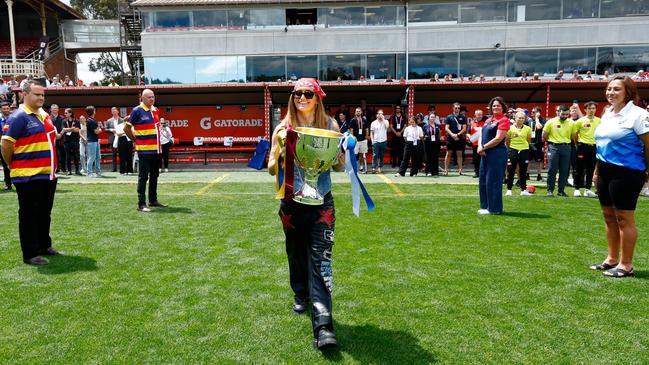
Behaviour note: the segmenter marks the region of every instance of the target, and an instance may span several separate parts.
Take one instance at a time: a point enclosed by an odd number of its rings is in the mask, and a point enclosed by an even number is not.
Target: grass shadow
[[[649,270],[634,270],[635,276],[637,279],[648,280],[649,280]]]
[[[194,213],[192,209],[184,207],[176,207],[156,208],[155,207],[151,209],[153,213],[161,213],[166,214],[175,213],[188,214],[192,214]]]
[[[57,187],[55,194],[65,194],[70,192],[70,190],[62,189],[58,189]]]
[[[361,364],[427,364],[439,362],[435,356],[420,346],[418,339],[407,332],[403,331],[384,329],[368,324],[358,326],[335,323],[334,327],[340,344],[339,348],[323,351],[323,356],[331,361],[338,362],[343,360],[341,352],[348,354]]]
[[[94,271],[98,270],[95,259],[88,257],[80,256],[63,255],[59,256],[53,256],[47,257],[51,264],[38,267],[38,272],[42,274],[51,275],[70,273],[75,272]]]
[[[117,177],[118,176],[113,176],[103,175],[97,178],[98,179],[102,179],[100,180],[107,179],[116,179]]]
[[[526,212],[515,212],[505,211],[500,215],[520,218],[541,219],[547,219],[553,217],[551,216],[546,214],[542,214]]]

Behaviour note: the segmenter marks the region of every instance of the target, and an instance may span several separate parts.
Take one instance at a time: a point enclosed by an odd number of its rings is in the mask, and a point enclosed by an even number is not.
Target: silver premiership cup
[[[330,169],[336,161],[339,151],[339,145],[340,141],[343,136],[341,133],[325,129],[302,127],[297,127],[295,130],[299,137],[296,145],[295,158],[295,163],[305,172],[304,183],[301,189],[294,194],[294,200],[300,203],[308,205],[322,205],[324,201],[322,194],[317,189],[317,181],[320,174]]]

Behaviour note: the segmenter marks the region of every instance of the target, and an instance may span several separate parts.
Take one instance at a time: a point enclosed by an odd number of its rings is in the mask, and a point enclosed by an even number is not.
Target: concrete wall
[[[378,28],[370,27],[302,29],[277,30],[215,31],[205,30],[146,32],[142,34],[143,57],[218,55],[276,55],[299,54],[366,53],[390,53],[405,52],[406,28]],[[562,21],[486,24],[471,24],[417,27],[412,25],[409,29],[409,52],[422,52],[493,49],[496,43],[507,49],[525,48],[619,46],[649,43],[649,20],[645,17],[618,19],[595,19]]]

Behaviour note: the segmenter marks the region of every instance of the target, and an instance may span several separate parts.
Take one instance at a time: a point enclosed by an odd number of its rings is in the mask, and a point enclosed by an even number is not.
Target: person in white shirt
[[[382,173],[384,155],[387,148],[387,130],[389,127],[389,122],[384,118],[384,114],[382,109],[377,110],[377,119],[371,123],[370,130],[372,145],[372,153],[373,157],[372,166],[372,173]]]
[[[120,119],[119,124],[116,125],[115,129],[115,133],[116,137],[114,141],[113,147],[118,149],[120,165],[119,169],[120,175],[128,175],[133,173],[133,146],[132,142],[126,135],[124,131],[125,124],[123,119]]]
[[[163,172],[164,167],[164,172],[168,172],[169,158],[169,152],[172,145],[173,147],[173,136],[170,128],[167,121],[163,118],[160,118],[161,127],[160,130],[161,131],[160,140],[162,151],[162,157],[160,171]]]
[[[420,163],[419,158],[424,135],[421,127],[417,125],[415,117],[411,116],[408,121],[409,125],[404,129],[403,136],[406,142],[403,158],[398,173],[395,174],[395,177],[404,176],[408,166],[409,162],[411,162],[410,176],[416,176],[418,172]]]
[[[51,88],[60,88],[63,86],[60,81],[58,77],[54,76],[52,79],[52,81],[48,87]]]
[[[116,145],[118,144],[116,140],[116,133],[115,135],[116,126],[120,123],[122,119],[119,114],[119,110],[116,106],[111,108],[112,117],[108,119],[105,123],[105,129],[109,137],[108,142],[112,152],[112,171],[115,172],[117,171],[117,155],[118,153]]]
[[[81,173],[84,174],[85,170],[84,168],[87,164],[87,143],[88,145],[87,136],[87,121],[85,116],[81,115],[79,118],[80,125],[80,129],[79,134],[80,132],[79,149],[80,159]]]

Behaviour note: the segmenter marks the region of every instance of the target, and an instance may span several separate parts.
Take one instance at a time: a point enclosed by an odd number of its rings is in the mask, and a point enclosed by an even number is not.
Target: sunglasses
[[[303,95],[307,99],[311,99],[314,97],[315,93],[314,91],[308,91],[310,90],[303,91],[299,90],[297,91],[293,91],[292,93],[293,97],[300,99]]]

